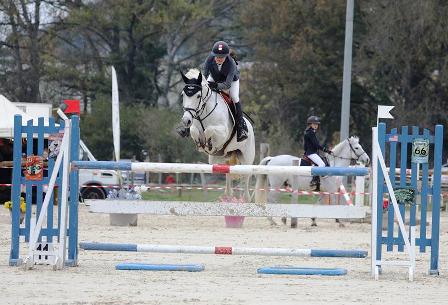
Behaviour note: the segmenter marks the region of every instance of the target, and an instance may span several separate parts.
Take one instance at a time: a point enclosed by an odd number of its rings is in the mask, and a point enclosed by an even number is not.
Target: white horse
[[[310,184],[312,177],[306,176],[299,176],[294,180],[292,175],[257,175],[255,191],[255,203],[267,203],[268,199],[268,181],[271,188],[280,188],[286,186],[290,186],[294,191],[301,190],[305,191],[315,189]],[[348,167],[353,159],[367,165],[370,161],[370,158],[359,143],[359,138],[353,136],[336,145],[332,151],[332,154],[325,154],[330,166],[335,167]],[[292,166],[295,161],[302,166],[307,165],[301,158],[289,155],[278,155],[280,156],[267,157],[260,161],[260,165]],[[321,182],[320,187],[321,191],[333,193],[337,191],[341,184],[341,177],[333,176],[320,177]],[[269,195],[271,202],[276,202],[278,192]],[[290,225],[294,227],[296,220],[292,219]],[[312,225],[316,226],[315,219],[312,219]],[[323,196],[319,196],[320,202]],[[282,219],[284,223],[287,220]],[[272,221],[273,225],[276,223]]]
[[[184,112],[182,118],[182,122],[185,128],[190,128],[190,135],[196,145],[198,150],[208,154],[209,164],[228,163],[232,165],[239,164],[249,165],[253,163],[255,155],[255,139],[253,129],[251,123],[244,117],[248,130],[248,138],[241,142],[237,142],[234,124],[234,119],[230,113],[229,107],[220,94],[210,89],[207,82],[198,69],[190,69],[185,75],[181,72],[185,85],[182,94]],[[246,176],[245,199],[249,201],[249,176]],[[231,192],[230,187],[230,179],[227,179],[227,192]]]

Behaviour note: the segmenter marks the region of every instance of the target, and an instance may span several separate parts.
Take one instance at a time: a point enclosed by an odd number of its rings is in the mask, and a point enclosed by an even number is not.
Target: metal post
[[[350,104],[351,84],[352,51],[353,31],[353,22],[354,0],[347,0],[346,19],[345,37],[344,58],[343,82],[342,99],[341,115],[340,134],[340,142],[349,137]]]

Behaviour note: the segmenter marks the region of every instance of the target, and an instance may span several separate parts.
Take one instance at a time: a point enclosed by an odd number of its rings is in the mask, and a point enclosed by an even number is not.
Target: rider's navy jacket
[[[318,150],[323,150],[323,146],[321,146],[319,142],[315,133],[315,130],[311,127],[310,127],[305,130],[304,139],[304,154],[308,156],[309,155],[313,154],[318,153]]]
[[[212,54],[210,54],[207,58],[204,65],[204,75],[206,80],[210,74],[215,82],[218,83],[217,89],[222,90],[226,90],[230,88],[232,81],[235,81],[239,79],[239,71],[237,65],[235,61],[231,56],[227,56],[220,70],[217,65]]]

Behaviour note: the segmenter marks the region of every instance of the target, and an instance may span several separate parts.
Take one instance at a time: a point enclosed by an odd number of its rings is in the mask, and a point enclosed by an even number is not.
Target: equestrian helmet
[[[212,51],[212,55],[218,57],[225,57],[230,54],[230,49],[227,43],[223,41],[217,41],[213,46]]]
[[[307,123],[308,124],[320,124],[320,118],[316,116],[310,116],[309,118],[308,116]]]

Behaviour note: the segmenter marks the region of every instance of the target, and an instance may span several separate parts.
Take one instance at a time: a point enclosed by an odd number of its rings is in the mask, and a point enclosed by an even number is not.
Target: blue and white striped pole
[[[314,257],[335,257],[358,258],[363,258],[367,257],[367,251],[361,250],[344,250],[322,249],[308,249],[286,248],[253,248],[231,247],[203,246],[161,245],[148,244],[112,243],[80,242],[80,248],[85,250],[108,251],[148,252],[155,253],[175,253],[198,254],[240,255],[278,256]]]
[[[240,175],[257,174],[275,174],[290,175],[313,176],[365,176],[369,174],[369,169],[361,167],[326,167],[296,166],[275,166],[253,165],[240,165],[212,164],[213,165],[205,164],[167,163],[145,162],[138,163],[130,162],[95,161],[76,161],[72,163],[72,169],[108,169],[138,172],[169,173],[197,173],[220,174],[236,174]]]

